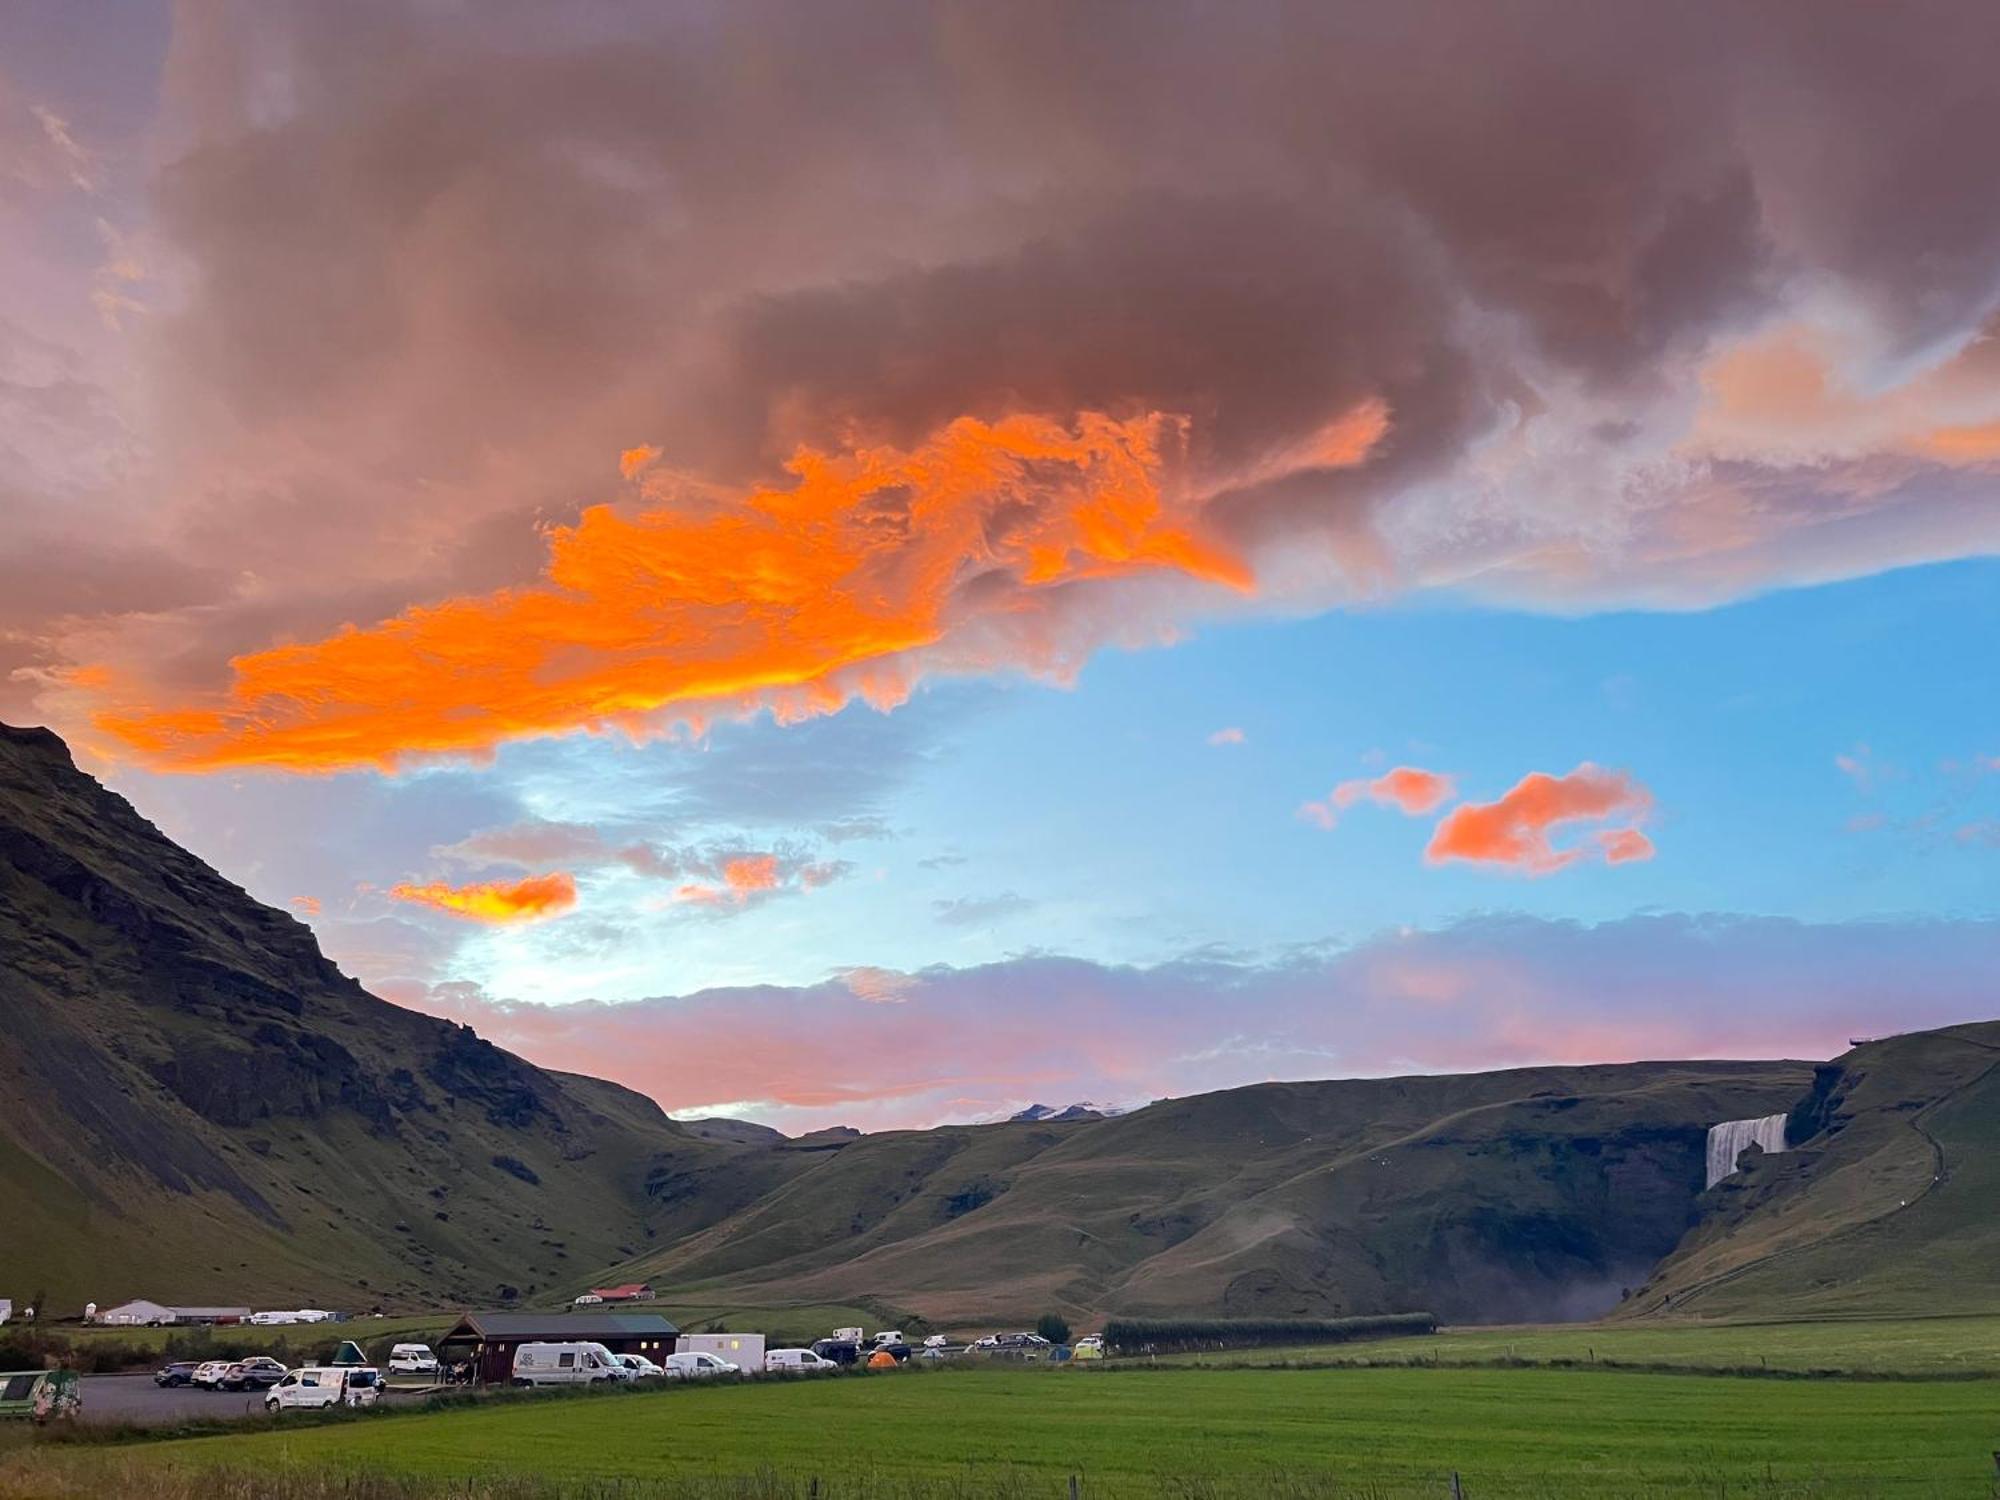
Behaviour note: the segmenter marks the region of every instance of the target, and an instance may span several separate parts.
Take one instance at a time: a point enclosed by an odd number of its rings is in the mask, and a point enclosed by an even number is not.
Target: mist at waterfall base
[[[1753,1143],[1766,1152],[1783,1152],[1786,1148],[1786,1124],[1788,1116],[1781,1113],[1764,1117],[1723,1122],[1711,1127],[1707,1139],[1707,1155],[1706,1188],[1712,1189],[1721,1181],[1736,1172],[1738,1157]]]

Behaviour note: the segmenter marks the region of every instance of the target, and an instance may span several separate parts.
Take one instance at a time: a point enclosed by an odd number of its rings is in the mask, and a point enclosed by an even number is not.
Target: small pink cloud
[[[1618,864],[1648,860],[1654,857],[1656,851],[1653,841],[1638,827],[1625,827],[1597,831],[1595,838],[1604,851],[1606,864]]]
[[[1400,810],[1407,816],[1421,816],[1434,810],[1453,795],[1456,784],[1450,775],[1408,766],[1398,766],[1378,777],[1349,779],[1338,784],[1324,801],[1302,804],[1298,816],[1330,831],[1338,822],[1338,813],[1365,799]]]
[[[1218,730],[1207,736],[1206,742],[1212,746],[1220,746],[1241,745],[1247,742],[1247,736],[1240,727],[1229,726]]]
[[[1642,820],[1651,809],[1651,795],[1624,772],[1607,771],[1586,762],[1561,777],[1539,772],[1529,774],[1494,803],[1462,803],[1440,821],[1425,852],[1432,864],[1454,860],[1501,865],[1532,876],[1547,875],[1583,858],[1584,847],[1556,848],[1551,841],[1552,831],[1572,822],[1601,820],[1623,815]],[[1650,857],[1653,845],[1635,826],[1601,831],[1598,840],[1609,864]]]

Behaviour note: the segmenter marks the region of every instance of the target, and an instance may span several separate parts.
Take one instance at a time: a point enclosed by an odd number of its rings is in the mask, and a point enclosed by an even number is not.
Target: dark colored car
[[[256,1356],[232,1365],[221,1382],[222,1389],[231,1391],[262,1390],[277,1385],[287,1375],[287,1368],[276,1359],[265,1356]]]
[[[823,1339],[812,1344],[812,1353],[841,1366],[851,1366],[857,1363],[861,1356],[860,1347],[852,1341]]]
[[[191,1382],[195,1366],[194,1362],[172,1362],[156,1371],[153,1377],[157,1385],[164,1387],[188,1386]]]
[[[878,1345],[869,1353],[884,1352],[890,1353],[899,1363],[907,1362],[911,1356],[912,1350],[911,1346],[905,1342],[883,1345]]]

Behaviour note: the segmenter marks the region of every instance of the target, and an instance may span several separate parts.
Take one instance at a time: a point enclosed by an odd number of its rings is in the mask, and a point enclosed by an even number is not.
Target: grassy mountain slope
[[[690,1137],[643,1097],[606,1083],[543,1072],[456,1026],[376,1000],[325,960],[302,923],[251,900],[78,770],[53,734],[0,727],[0,1199],[10,1207],[0,1241],[8,1294],[19,1300],[46,1289],[55,1308],[135,1296],[208,1301],[425,1302],[543,1293],[737,1208],[796,1169],[788,1157]]]
[[[1249,1087],[1161,1103],[1122,1117],[787,1138],[737,1121],[682,1127],[630,1089],[534,1067],[457,1026],[376,1000],[326,961],[302,923],[251,900],[75,768],[54,735],[0,727],[0,1204],[0,1292],[21,1301],[45,1289],[58,1310],[141,1295],[172,1301],[420,1305],[557,1300],[602,1280],[649,1278],[676,1304],[898,1308],[945,1327],[1022,1322],[1038,1312],[1312,1316],[1423,1308],[1455,1322],[1585,1317],[1623,1303],[1625,1315],[1714,1316],[2000,1308],[2000,1023],[1894,1038],[1860,1047],[1836,1062],[1672,1062]],[[1796,1150],[1763,1158],[1704,1195],[1705,1132],[1715,1121],[1792,1110]]]
[[[1703,1222],[1630,1305],[1630,1314],[1688,1318],[2000,1311],[2000,1023],[1979,1023],[1869,1042],[1817,1070],[1814,1088],[1792,1115],[1786,1153],[1749,1156],[1743,1169],[1708,1193]]]
[[[1604,1310],[1675,1246],[1694,1221],[1709,1123],[1788,1107],[1811,1083],[1810,1064],[1723,1062],[1536,1069],[1490,1074],[1258,1086],[1157,1104],[1127,1117],[1067,1124],[1021,1123],[871,1136],[846,1147],[743,1213],[631,1263],[656,1282],[755,1301],[778,1294],[891,1303],[948,1326],[1016,1318],[1045,1305],[1092,1313],[1209,1310],[1235,1315],[1326,1315],[1420,1306],[1457,1320],[1577,1316]]]

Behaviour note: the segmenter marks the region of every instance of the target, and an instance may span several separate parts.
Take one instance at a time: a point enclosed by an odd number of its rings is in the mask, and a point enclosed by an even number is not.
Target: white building
[[[100,1324],[130,1326],[170,1323],[175,1321],[174,1310],[164,1305],[144,1299],[137,1299],[100,1311],[97,1320]]]
[[[98,1312],[95,1322],[106,1325],[137,1326],[164,1324],[198,1324],[232,1323],[247,1321],[251,1312],[250,1308],[228,1307],[167,1306],[145,1299],[136,1299]]]

